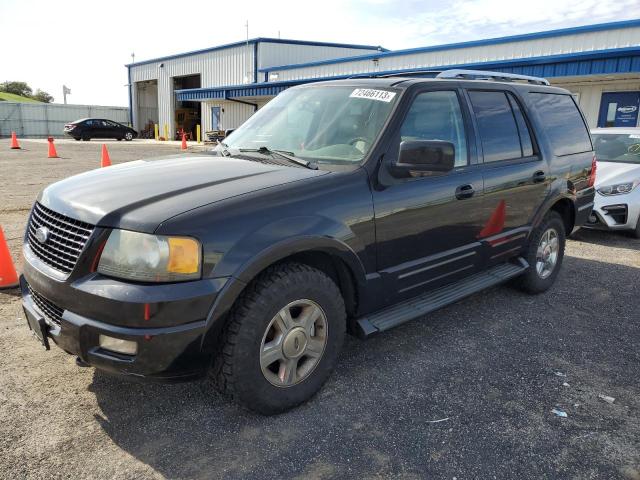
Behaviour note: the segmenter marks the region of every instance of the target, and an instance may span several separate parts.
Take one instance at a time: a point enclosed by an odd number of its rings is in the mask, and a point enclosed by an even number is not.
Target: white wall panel
[[[242,84],[253,80],[253,45],[249,44],[215,51],[170,59],[131,67],[131,83],[156,79],[158,83],[158,114],[161,131],[164,131],[164,124],[168,125],[171,133],[174,129],[174,120],[173,115],[175,100],[172,81],[173,77],[201,74],[201,87],[213,86],[234,85]]]
[[[597,125],[602,94],[608,92],[633,91],[640,92],[640,78],[633,80],[619,80],[607,82],[607,81],[563,83],[562,81],[557,82],[553,82],[553,85],[565,88],[573,93],[579,93],[579,104],[581,109],[585,115],[590,128],[595,128]]]
[[[0,102],[0,137],[9,136],[13,130],[21,137],[30,137],[34,138],[51,136],[60,137],[64,135],[63,130],[65,124],[83,118],[91,117],[108,119],[125,124],[129,122],[128,107],[113,107],[86,105],[40,104],[36,104],[5,102]]]
[[[238,127],[248,119],[254,112],[253,106],[241,104],[236,102],[214,101],[203,102],[203,110],[202,114],[203,122],[203,131],[207,131],[212,129],[211,122],[211,107],[215,106],[219,106],[222,108],[220,121],[220,130],[234,129]]]
[[[266,68],[270,66],[280,66],[286,64],[292,64],[354,56],[368,54],[377,52],[377,49],[367,49],[329,46],[322,46],[260,42],[258,47],[259,49],[259,69]]]
[[[423,52],[407,52],[401,55],[380,56],[377,66],[372,59],[358,60],[284,70],[272,70],[279,73],[279,81],[286,80],[305,79],[381,71],[417,68],[428,68],[444,66],[516,59],[620,48],[640,45],[640,27],[634,27],[604,31],[579,33],[554,37],[515,41],[497,44]]]

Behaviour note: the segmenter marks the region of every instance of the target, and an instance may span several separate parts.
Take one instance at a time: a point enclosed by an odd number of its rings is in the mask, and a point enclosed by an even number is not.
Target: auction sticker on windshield
[[[395,97],[396,93],[383,90],[371,89],[360,88],[355,90],[351,93],[350,97],[355,98],[361,98],[375,100],[385,102],[389,102]]]

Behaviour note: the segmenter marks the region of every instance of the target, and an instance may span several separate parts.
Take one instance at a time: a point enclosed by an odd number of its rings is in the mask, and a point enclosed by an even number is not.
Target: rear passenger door
[[[483,162],[484,191],[483,208],[484,223],[478,237],[482,241],[485,261],[487,266],[502,262],[519,253],[525,242],[535,215],[548,193],[550,181],[548,164],[539,152],[531,127],[522,103],[512,91],[504,90],[484,90],[468,89],[467,93],[473,113]]]

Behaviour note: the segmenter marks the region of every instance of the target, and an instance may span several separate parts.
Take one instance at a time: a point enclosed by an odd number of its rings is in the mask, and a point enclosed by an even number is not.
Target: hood
[[[597,161],[596,180],[596,188],[603,186],[640,180],[640,164],[611,162],[607,162]]]
[[[101,227],[114,227],[151,233],[164,220],[194,208],[258,190],[326,174],[329,172],[293,167],[263,164],[256,161],[210,156],[181,156],[164,159],[142,160],[94,170],[65,179],[49,186],[40,194],[39,201],[48,208],[73,218]]]

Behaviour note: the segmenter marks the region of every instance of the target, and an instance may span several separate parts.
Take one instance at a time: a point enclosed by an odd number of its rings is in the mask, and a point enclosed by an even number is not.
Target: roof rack
[[[420,76],[428,74],[433,75],[433,79],[443,71],[439,70],[413,70],[411,71],[401,72],[384,74],[382,75],[378,75],[379,78],[402,77]]]
[[[539,85],[550,85],[549,81],[544,78],[508,73],[474,70],[452,69],[450,70],[442,71],[435,77],[441,79],[458,79],[481,80],[489,80],[507,82],[520,81],[524,81],[528,83]]]
[[[381,74],[376,72],[372,72],[359,74],[355,74],[348,77],[348,79],[369,78],[382,78],[405,77],[418,76],[427,74],[432,75],[432,79],[433,78],[442,71],[440,70],[411,70],[413,71],[397,72]]]

